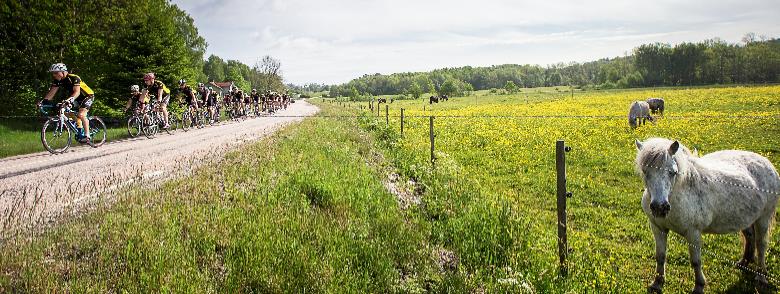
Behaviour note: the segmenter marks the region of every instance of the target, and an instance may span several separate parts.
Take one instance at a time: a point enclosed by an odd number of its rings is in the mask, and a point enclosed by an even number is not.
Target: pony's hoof
[[[657,276],[654,281],[649,287],[648,285],[648,293],[658,293],[658,294],[662,293],[663,283],[664,285],[665,280],[663,276]]]
[[[653,285],[648,286],[647,290],[648,294],[659,294],[663,293],[662,288],[659,286],[655,284],[651,284]]]
[[[702,285],[696,285],[692,291],[690,292],[693,294],[703,294],[704,292],[704,286]]]

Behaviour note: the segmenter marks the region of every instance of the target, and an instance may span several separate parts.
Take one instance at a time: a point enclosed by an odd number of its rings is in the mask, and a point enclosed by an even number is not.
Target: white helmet
[[[51,72],[63,72],[68,71],[67,67],[65,64],[61,63],[56,63],[51,65],[48,71]]]
[[[136,92],[140,91],[140,89],[138,85],[133,85],[130,87],[130,91],[132,92]]]

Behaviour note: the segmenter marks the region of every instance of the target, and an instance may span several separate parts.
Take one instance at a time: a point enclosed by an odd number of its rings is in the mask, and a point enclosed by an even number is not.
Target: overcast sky
[[[640,44],[659,41],[672,44],[687,41],[697,41],[717,37],[737,43],[746,32],[773,37],[780,37],[780,0],[641,1],[559,0],[512,1],[494,0],[453,0],[441,1],[407,0],[172,0],[191,15],[208,44],[207,54],[215,54],[225,59],[237,59],[251,66],[262,55],[271,55],[281,60],[285,81],[299,84],[314,82],[332,84],[345,82],[365,74],[432,70],[438,68],[470,65],[477,66],[512,63],[545,65],[559,62],[586,61],[623,55]]]

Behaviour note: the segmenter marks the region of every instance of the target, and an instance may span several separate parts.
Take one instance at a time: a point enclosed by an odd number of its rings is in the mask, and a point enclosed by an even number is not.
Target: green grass
[[[0,143],[0,158],[31,153],[46,151],[43,146],[40,139],[40,129],[44,123],[36,119],[0,119],[0,138],[4,138]],[[127,131],[125,127],[117,127],[113,128],[109,127],[107,135],[107,142],[127,138]]]

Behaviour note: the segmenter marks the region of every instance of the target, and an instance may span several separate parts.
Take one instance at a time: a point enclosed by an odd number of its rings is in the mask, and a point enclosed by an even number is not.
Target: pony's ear
[[[695,157],[700,157],[699,153],[697,149],[697,148],[694,147],[693,154]]]
[[[674,156],[679,149],[680,145],[678,141],[674,141],[670,147],[669,148],[669,153]]]
[[[643,144],[637,139],[635,139],[635,143],[637,150],[641,150],[643,146]]]

